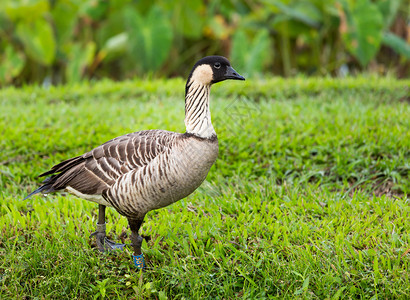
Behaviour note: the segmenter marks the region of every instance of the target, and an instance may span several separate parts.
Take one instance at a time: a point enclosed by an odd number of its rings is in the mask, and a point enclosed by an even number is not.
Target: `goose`
[[[90,236],[95,236],[98,250],[103,251],[122,249],[126,245],[113,242],[106,237],[105,211],[107,206],[113,208],[120,214],[127,218],[131,233],[130,237],[134,264],[139,269],[145,269],[145,262],[141,249],[143,237],[138,233],[145,216],[149,211],[165,207],[193,193],[205,179],[218,154],[218,139],[212,123],[209,105],[210,101],[210,89],[212,84],[226,80],[246,80],[243,76],[239,75],[231,66],[227,58],[220,56],[207,56],[196,62],[190,73],[185,86],[185,133],[179,133],[162,130],[148,130],[131,133],[114,138],[84,154],[61,162],[38,176],[40,177],[49,176],[43,181],[41,186],[28,195],[26,199],[37,193],[47,194],[64,190],[82,199],[98,203],[99,207],[98,213],[97,230]]]

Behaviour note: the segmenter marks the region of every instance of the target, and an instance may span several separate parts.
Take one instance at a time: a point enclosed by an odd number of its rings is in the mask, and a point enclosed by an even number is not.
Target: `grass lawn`
[[[96,229],[97,205],[65,194],[32,197],[25,201],[20,200],[39,184],[36,176],[58,162],[89,150],[112,138],[130,132],[156,128],[184,132],[184,83],[181,79],[116,82],[106,81],[45,89],[30,86],[19,89],[9,88],[0,91],[0,299],[87,299],[91,298],[128,299],[232,299],[295,298],[318,299],[410,299],[410,128],[409,81],[367,77],[340,79],[298,78],[286,80],[275,78],[262,81],[228,82],[216,85],[212,89],[211,112],[220,143],[219,157],[204,183],[195,193],[171,206],[147,214],[141,233],[152,237],[142,245],[149,268],[143,273],[136,271],[131,260],[131,250],[103,255],[94,250],[95,242],[87,237]],[[126,219],[109,208],[107,229],[112,240],[129,242]]]

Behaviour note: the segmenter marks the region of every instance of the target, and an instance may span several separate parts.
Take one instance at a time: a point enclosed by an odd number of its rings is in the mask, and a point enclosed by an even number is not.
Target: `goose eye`
[[[214,65],[214,68],[219,69],[221,66],[222,65],[218,62],[217,61]]]

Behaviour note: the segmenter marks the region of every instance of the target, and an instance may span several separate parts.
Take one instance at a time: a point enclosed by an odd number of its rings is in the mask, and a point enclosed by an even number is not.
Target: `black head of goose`
[[[152,210],[167,206],[191,194],[205,179],[218,154],[218,143],[216,134],[212,125],[209,107],[210,88],[212,84],[228,79],[246,80],[234,70],[227,59],[221,56],[208,56],[198,61],[193,67],[186,84],[185,107],[185,117],[186,133],[182,134],[163,130],[151,130],[135,132],[115,138],[84,154],[59,163],[40,176],[49,176],[43,181],[41,186],[24,199],[38,193],[49,193],[65,190],[79,197],[99,204],[99,212],[96,232],[91,235],[96,236],[97,246],[100,251],[122,249],[125,245],[114,243],[106,238],[105,219],[105,206],[113,207],[122,215],[127,217],[131,231],[131,245],[134,251],[133,259],[137,268],[143,268],[145,264],[141,250],[143,238],[138,233],[146,213]]]

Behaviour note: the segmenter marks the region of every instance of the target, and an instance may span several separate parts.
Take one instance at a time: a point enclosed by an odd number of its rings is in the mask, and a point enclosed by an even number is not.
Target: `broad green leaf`
[[[160,9],[156,6],[153,6],[147,16],[143,17],[139,13],[132,9],[125,9],[124,16],[129,35],[129,51],[132,57],[142,71],[146,71],[150,70],[154,71],[161,67],[163,63],[168,56],[170,51],[172,40],[172,34],[171,25]]]
[[[126,5],[127,5],[132,2],[136,2],[132,0],[110,0],[109,2],[110,6],[110,10],[116,10],[120,9]]]
[[[180,0],[178,1],[171,1],[167,3],[166,7],[167,11],[172,11],[172,23],[177,30],[182,33],[185,37],[192,38],[200,38],[203,28],[205,24],[205,11],[203,1],[199,0],[194,0],[188,1]]]
[[[286,16],[290,19],[302,22],[311,27],[318,27],[321,17],[320,13],[315,6],[307,2],[303,3],[297,3],[293,6],[284,4],[282,1],[274,0],[264,0],[263,2],[268,5],[272,6],[278,9],[280,13]]]
[[[402,2],[402,0],[378,0],[376,3],[378,7],[380,12],[382,13],[384,22],[384,27],[385,29],[389,28],[392,23],[393,22]]]
[[[3,36],[7,34],[6,32],[11,32],[9,31],[13,30],[12,22],[10,20],[4,12],[3,10],[2,12],[0,7],[0,35],[4,35]]]
[[[203,1],[199,0],[194,0],[196,1],[190,0],[192,1],[183,1],[184,4],[180,6],[181,8],[180,14],[181,12],[180,18],[182,27],[182,31],[186,37],[191,38],[200,38],[205,22],[204,15],[200,14],[203,9]],[[174,20],[178,20],[177,16]]]
[[[301,34],[310,35],[313,27],[316,31],[324,21],[324,17],[318,6],[313,3],[306,1],[299,1],[293,2],[287,5],[278,0],[263,0],[269,7],[278,11],[274,16],[273,21],[270,23],[274,29],[281,33],[281,35],[288,37],[299,37]]]
[[[107,53],[122,52],[126,49],[126,45],[128,41],[128,34],[124,32],[120,34],[119,34],[108,39],[103,48]]]
[[[244,30],[239,30],[233,35],[232,42],[232,46],[230,56],[231,60],[235,62],[235,66],[238,70],[244,70],[249,41]]]
[[[93,60],[96,47],[94,42],[88,42],[85,46],[80,44],[73,44],[69,49],[68,58],[68,62],[66,70],[66,76],[68,82],[78,82],[82,79],[87,66],[91,64]]]
[[[264,64],[274,55],[270,46],[269,32],[265,29],[262,29],[257,32],[256,36],[252,39],[248,38],[244,30],[238,30],[233,37],[231,56],[232,61],[235,61],[236,68],[241,70],[241,72],[247,76],[251,76],[262,71]]]
[[[212,17],[208,20],[207,25],[204,31],[204,35],[215,37],[216,39],[220,39],[225,40],[230,36],[230,34],[233,30],[221,15],[217,15]]]
[[[100,52],[98,54],[100,59],[106,61],[106,62],[112,59],[117,57],[122,54],[126,52],[127,48],[128,40],[128,33],[124,32],[114,36],[107,40]]]
[[[302,20],[301,21],[306,23],[305,19],[309,22],[307,24],[313,27],[319,26],[319,24],[323,22],[323,15],[318,6],[312,1],[303,1],[299,2],[296,2],[293,6],[293,10],[299,14],[297,15],[303,16]]]
[[[84,14],[94,20],[100,20],[104,15],[107,11],[109,7],[109,1],[103,0],[90,0],[86,1],[82,1],[80,10],[82,14]]]
[[[56,45],[52,29],[49,23],[43,19],[38,19],[34,21],[29,23],[21,22],[17,25],[16,34],[23,44],[27,55],[37,62],[44,65],[51,65],[54,60],[55,56],[55,51]]]
[[[9,83],[15,77],[19,75],[23,68],[26,60],[24,54],[19,52],[15,51],[11,45],[7,45],[4,51],[3,56],[0,57],[0,83]]]
[[[285,36],[292,37],[296,37],[300,35],[302,33],[307,33],[311,31],[313,29],[307,25],[306,24],[299,21],[293,19],[289,16],[285,15],[277,15],[271,23],[273,28],[281,34]]]
[[[53,17],[54,22],[56,31],[56,35],[57,45],[60,47],[61,44],[63,44],[73,38],[73,31],[77,22],[78,18],[78,6],[73,3],[75,2],[69,1],[58,1],[53,8],[51,13]]]
[[[345,16],[341,15],[342,23],[344,17],[347,25],[346,31],[342,32],[343,41],[350,53],[355,56],[362,66],[366,66],[373,58],[379,50],[382,38],[383,22],[382,16],[376,5],[368,0],[359,0],[355,2],[343,2],[343,5]]]
[[[383,36],[382,41],[384,45],[386,45],[392,48],[393,50],[402,55],[408,59],[410,59],[410,46],[406,41],[394,34],[389,32],[387,32],[383,34]]]
[[[273,51],[270,45],[269,32],[265,29],[259,31],[254,38],[248,57],[245,70],[252,70],[249,75],[253,75],[254,73],[258,73],[262,72],[262,69],[265,63],[270,60],[273,56]]]
[[[23,20],[27,22],[33,21],[44,16],[49,10],[49,0],[14,0],[12,1],[8,1],[4,3],[4,10],[9,18],[13,21],[19,21]]]
[[[108,40],[117,35],[124,33],[125,29],[124,22],[118,20],[123,20],[123,13],[122,8],[118,10],[110,10],[109,14],[106,19],[101,22],[98,30],[96,33],[96,42],[98,47],[104,47]]]

